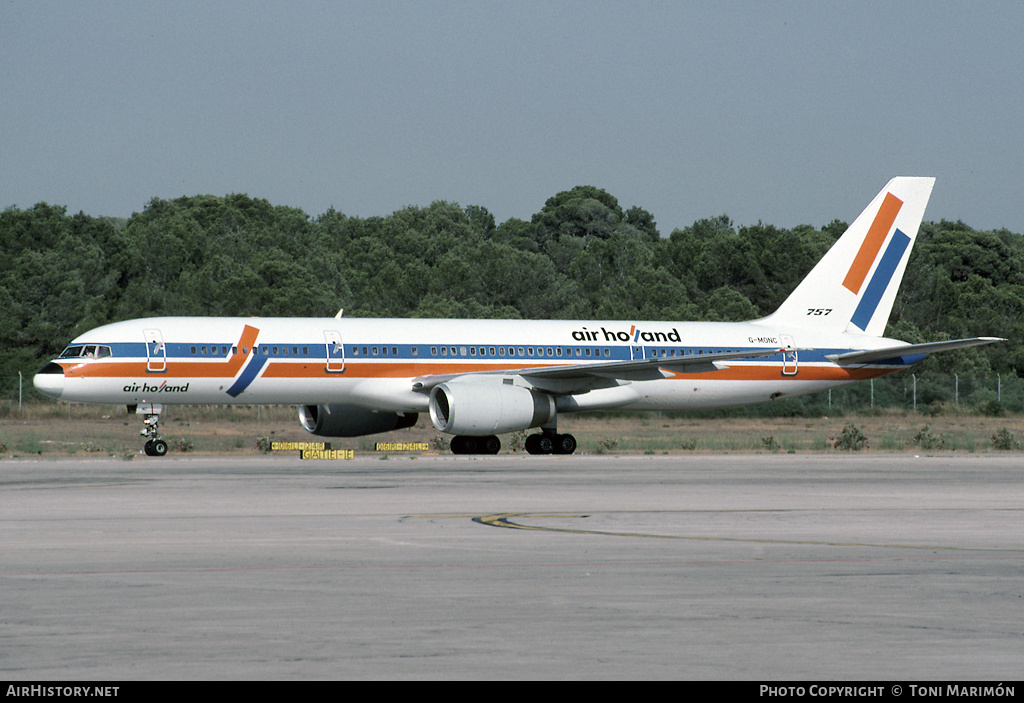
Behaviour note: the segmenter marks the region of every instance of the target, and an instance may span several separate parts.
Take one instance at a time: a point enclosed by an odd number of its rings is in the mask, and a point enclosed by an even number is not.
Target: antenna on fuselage
[[[342,316],[344,311],[343,307],[342,309],[339,309],[338,313],[334,316],[336,319],[340,319]]]

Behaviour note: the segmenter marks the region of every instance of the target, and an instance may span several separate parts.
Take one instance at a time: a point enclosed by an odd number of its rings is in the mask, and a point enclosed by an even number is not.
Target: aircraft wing
[[[867,363],[888,360],[911,355],[920,355],[971,347],[1006,341],[1002,338],[992,337],[977,337],[946,341],[904,345],[879,349],[846,352],[841,354],[826,355],[827,359],[842,366]]]
[[[666,378],[672,375],[661,370],[695,373],[710,372],[721,368],[719,362],[743,359],[761,358],[796,350],[780,348],[770,348],[759,350],[700,354],[672,357],[658,357],[626,361],[619,361],[509,369],[502,369],[464,373],[429,375],[413,379],[413,390],[427,393],[435,386],[455,378],[476,375],[512,374],[524,377],[536,388],[554,393],[579,393],[591,390],[618,385],[623,381],[657,380]]]

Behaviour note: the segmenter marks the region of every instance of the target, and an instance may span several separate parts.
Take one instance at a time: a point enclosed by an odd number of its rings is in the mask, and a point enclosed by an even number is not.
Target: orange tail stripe
[[[888,192],[864,240],[842,285],[855,294],[859,293],[860,289],[890,230],[903,204],[901,200]]]

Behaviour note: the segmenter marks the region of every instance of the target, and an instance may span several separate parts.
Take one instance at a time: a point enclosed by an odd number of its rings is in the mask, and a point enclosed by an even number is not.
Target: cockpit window
[[[61,353],[60,358],[76,358],[97,359],[112,356],[112,352],[110,347],[105,345],[71,345]]]

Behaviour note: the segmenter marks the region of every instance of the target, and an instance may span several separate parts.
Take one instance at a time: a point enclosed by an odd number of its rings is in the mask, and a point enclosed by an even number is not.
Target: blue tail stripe
[[[911,241],[905,233],[897,229],[894,234],[882,257],[860,302],[857,307],[851,320],[860,330],[865,330],[874,314],[901,260]]]

